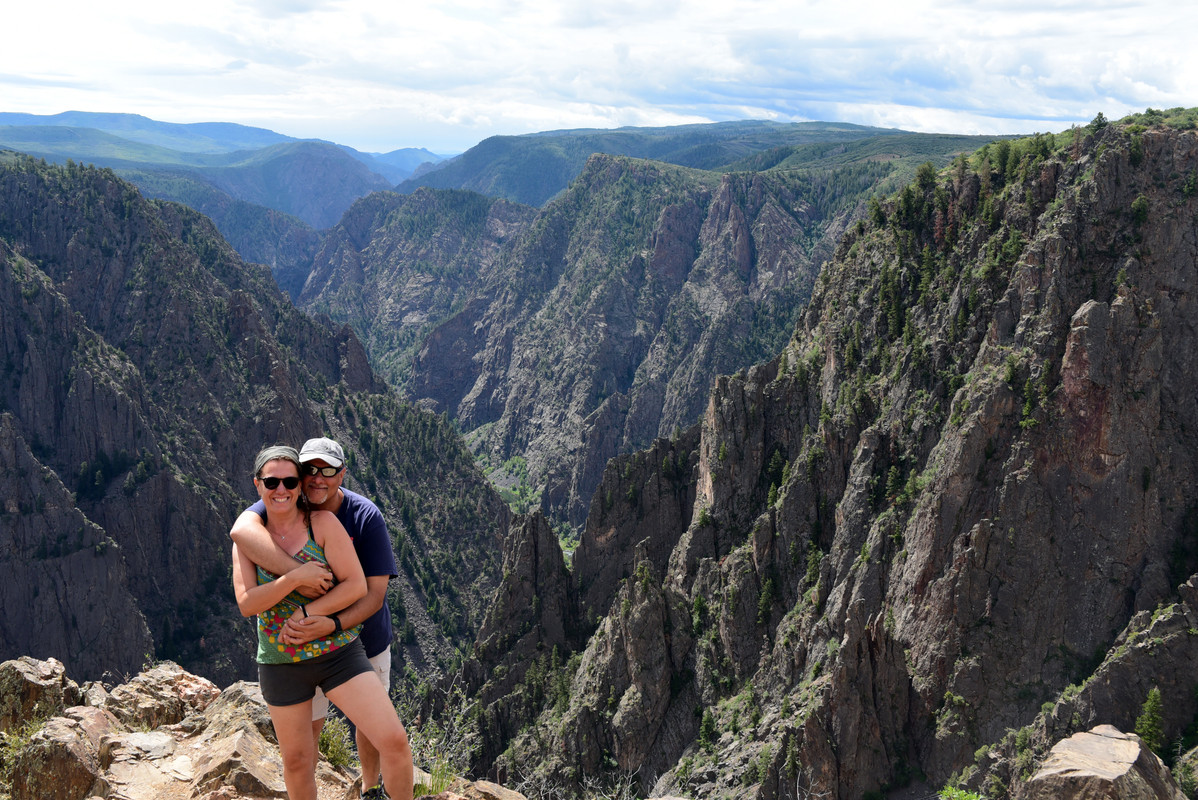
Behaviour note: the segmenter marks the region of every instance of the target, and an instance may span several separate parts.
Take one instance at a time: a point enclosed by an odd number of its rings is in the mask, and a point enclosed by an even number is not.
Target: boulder
[[[32,719],[43,718],[59,713],[64,707],[81,703],[82,695],[78,686],[66,677],[64,665],[56,659],[42,661],[26,656],[17,659],[3,662],[0,666],[0,731],[8,732]]]
[[[52,797],[58,800],[82,800],[88,796],[102,772],[94,743],[82,725],[76,720],[65,717],[54,717],[46,722],[16,757],[13,771],[12,800],[41,800]]]
[[[151,728],[181,722],[188,713],[204,710],[221,692],[211,681],[187,672],[177,664],[167,661],[159,664],[135,677],[127,683],[113,689],[107,701],[109,709],[127,725]]]
[[[483,780],[472,782],[457,777],[451,785],[447,793],[462,797],[468,800],[526,800],[525,796],[515,791],[489,781]]]
[[[1109,725],[1100,725],[1088,731],[1076,734],[1056,744],[1045,762],[1029,782],[1025,796],[1026,800],[1140,800],[1184,800],[1185,796],[1161,760],[1144,745],[1138,736],[1124,733]]]

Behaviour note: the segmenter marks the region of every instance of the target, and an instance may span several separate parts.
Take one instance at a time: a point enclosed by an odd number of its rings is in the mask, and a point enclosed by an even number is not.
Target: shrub
[[[1134,224],[1140,225],[1147,221],[1149,208],[1147,199],[1144,194],[1139,194],[1131,204],[1132,220]]]
[[[707,750],[712,749],[718,734],[714,717],[710,709],[704,711],[701,721],[698,740],[701,747]]]
[[[981,800],[981,796],[976,793],[971,792],[955,787],[945,787],[940,790],[937,795],[942,800]]]
[[[320,752],[332,766],[339,768],[356,769],[357,761],[354,744],[351,738],[349,726],[343,718],[331,715],[325,721],[321,729],[318,742],[318,748]]]

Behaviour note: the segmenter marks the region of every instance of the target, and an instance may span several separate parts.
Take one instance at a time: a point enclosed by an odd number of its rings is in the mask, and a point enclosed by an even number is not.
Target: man
[[[341,445],[324,437],[306,441],[299,452],[303,490],[312,508],[333,512],[351,537],[367,581],[367,595],[333,616],[311,616],[299,621],[289,620],[283,631],[284,640],[296,645],[362,623],[361,640],[380,680],[389,693],[392,631],[390,612],[384,603],[389,580],[399,574],[387,528],[379,509],[368,499],[342,487],[345,471],[345,457]],[[234,524],[231,535],[240,550],[265,569],[281,576],[302,564],[277,545],[265,528],[266,507],[259,501],[242,513]],[[379,753],[359,729],[356,740],[362,771],[363,799],[386,797],[381,786]],[[329,707],[327,697],[318,689],[313,704],[313,734],[317,740]],[[317,583],[299,591],[310,596],[319,596],[331,586],[332,577],[331,573]]]

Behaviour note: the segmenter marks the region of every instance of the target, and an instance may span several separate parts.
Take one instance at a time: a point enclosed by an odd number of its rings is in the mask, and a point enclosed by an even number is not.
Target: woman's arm
[[[257,569],[253,561],[234,544],[232,549],[233,555],[233,582],[236,601],[243,616],[249,617],[270,609],[297,588],[324,572],[325,568],[317,562],[309,562],[267,583],[259,585],[257,581]]]
[[[340,522],[333,513],[325,511],[313,511],[311,517],[313,537],[324,551],[329,567],[338,580],[337,584],[323,596],[306,604],[308,615],[330,615],[348,607],[366,594],[367,585],[361,565],[351,540]]]
[[[280,547],[271,536],[260,515],[251,510],[246,510],[236,519],[230,532],[230,536],[239,549],[248,555],[252,562],[277,575],[283,575],[300,568],[301,563]],[[300,593],[310,598],[319,597],[327,591],[332,582],[332,573],[322,568],[312,581],[297,581],[297,588]],[[312,573],[309,569],[305,574]]]

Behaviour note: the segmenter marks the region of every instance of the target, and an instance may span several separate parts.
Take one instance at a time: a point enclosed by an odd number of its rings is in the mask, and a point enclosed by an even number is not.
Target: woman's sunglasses
[[[260,477],[259,479],[266,489],[272,491],[276,489],[281,481],[286,490],[294,490],[299,484],[301,480],[297,477],[291,476],[286,478],[272,477]]]
[[[303,469],[306,476],[314,476],[318,474],[328,478],[334,477],[340,471],[340,467],[325,466],[327,467],[318,467],[311,465],[305,465]]]

